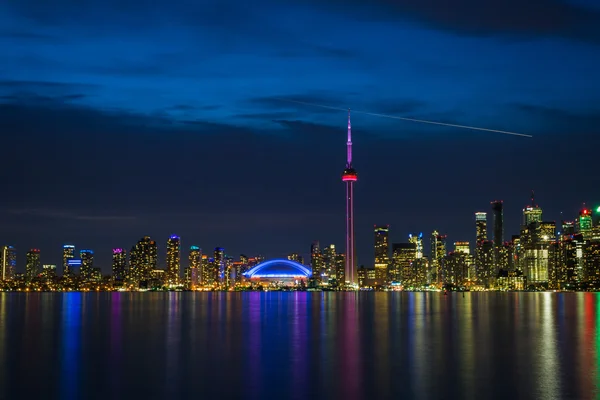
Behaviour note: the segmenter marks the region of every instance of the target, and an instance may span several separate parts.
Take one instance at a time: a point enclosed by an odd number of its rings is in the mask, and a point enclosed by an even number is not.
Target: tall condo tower
[[[357,180],[357,173],[352,165],[352,148],[351,131],[350,110],[348,110],[347,146],[347,163],[342,175],[342,180],[346,186],[346,245],[345,266],[346,282],[355,283],[355,274],[356,268],[355,249],[354,226],[354,213],[353,192],[354,184]]]

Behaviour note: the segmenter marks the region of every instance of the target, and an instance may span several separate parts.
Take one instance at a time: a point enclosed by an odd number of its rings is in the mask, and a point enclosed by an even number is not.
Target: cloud
[[[364,16],[373,16],[390,20],[412,19],[439,29],[475,36],[500,34],[534,36],[557,36],[589,42],[600,43],[600,11],[563,0],[532,0],[528,1],[512,0],[493,0],[489,1],[469,0],[448,1],[444,0],[329,0],[324,3],[308,0],[314,4],[326,5],[342,12],[359,12]]]

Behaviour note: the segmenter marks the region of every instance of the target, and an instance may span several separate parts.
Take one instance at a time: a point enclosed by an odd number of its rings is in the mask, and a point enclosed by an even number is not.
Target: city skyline
[[[504,232],[517,231],[530,190],[534,189],[548,219],[560,221],[560,213],[575,215],[584,203],[595,206],[594,171],[585,164],[597,157],[600,140],[600,92],[599,13],[595,1],[537,3],[526,8],[510,1],[494,4],[496,23],[492,24],[485,6],[459,4],[452,7],[435,0],[428,9],[414,1],[402,3],[353,1],[343,7],[335,1],[294,0],[281,5],[261,0],[251,8],[239,1],[185,3],[159,0],[153,8],[142,8],[136,0],[93,0],[80,4],[59,0],[50,9],[26,0],[0,4],[3,77],[0,81],[0,131],[3,135],[0,178],[5,196],[0,197],[0,243],[10,243],[19,249],[53,249],[71,241],[93,249],[115,249],[144,234],[160,239],[175,233],[209,249],[224,244],[232,254],[246,253],[280,257],[315,239],[344,247],[344,206],[339,171],[347,156],[340,144],[345,134],[343,112],[287,102],[280,99],[532,134],[532,139],[391,120],[362,114],[353,115],[355,155],[361,177],[354,194],[357,265],[370,263],[371,225],[388,223],[394,232],[440,232],[466,241],[471,235],[472,210],[489,210],[489,201],[504,200]],[[105,266],[111,254],[97,255]]]
[[[371,240],[366,247],[368,251],[362,256],[368,260],[357,265],[376,270],[378,265],[388,265],[393,257],[393,245],[410,243],[413,238],[420,236],[422,256],[431,259],[434,246],[430,240],[434,236],[442,237],[445,243],[444,255],[453,251],[455,245],[467,244],[473,254],[483,241],[493,242],[495,248],[494,236],[497,231],[493,215],[496,201],[490,202],[490,209],[486,211],[480,210],[472,213],[471,224],[472,236],[459,238],[442,231],[435,230],[428,232],[421,230],[413,231],[399,231],[388,225],[371,225],[369,232]],[[311,253],[314,246],[323,247],[318,251],[324,251],[331,245],[335,246],[341,253],[345,253],[344,243],[330,243],[317,239],[304,245],[302,249],[293,249],[273,256],[266,252],[253,253],[245,251],[238,253],[229,252],[227,247],[213,246],[204,247],[195,242],[189,243],[183,238],[184,245],[180,236],[171,234],[164,238],[158,238],[148,235],[141,237],[152,239],[157,245],[157,268],[167,271],[177,265],[179,266],[178,277],[184,277],[186,267],[191,263],[191,255],[198,251],[212,258],[213,251],[222,250],[224,255],[238,261],[242,256],[261,257],[268,259],[294,259],[308,266],[311,266]],[[35,247],[18,248],[8,243],[0,245],[12,248],[17,254],[16,273],[26,273],[30,253],[37,254],[37,264],[40,273],[43,265],[55,265],[60,272],[64,271],[66,259],[74,259],[80,268],[85,253],[91,253],[95,261],[93,266],[101,269],[103,274],[112,274],[115,253],[127,258],[129,246],[133,246],[134,240],[117,248],[96,250],[79,246],[73,242],[62,244],[58,249],[42,251]],[[593,208],[580,208],[578,213],[562,220],[555,220],[543,217],[543,221],[555,222],[555,235],[561,234],[561,222],[570,223],[575,227],[583,209],[590,212],[590,221],[595,227],[600,225],[600,205]],[[519,229],[507,233],[503,244],[511,241],[511,237],[519,235],[520,229],[529,222],[527,215],[540,211],[540,215],[544,208],[534,203],[533,197],[530,204],[522,208]],[[375,232],[375,244],[372,239],[373,228]],[[7,257],[3,251],[2,258]],[[0,261],[0,265],[4,265],[4,261]],[[504,226],[503,219],[500,226]],[[482,221],[487,222],[480,226]],[[175,247],[170,246],[175,243]]]

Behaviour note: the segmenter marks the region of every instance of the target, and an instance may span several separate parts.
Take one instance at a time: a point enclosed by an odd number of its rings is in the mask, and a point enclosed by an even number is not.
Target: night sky
[[[600,183],[596,167],[600,149],[600,6],[597,1],[522,0],[397,0],[291,0],[287,1],[107,0],[6,0],[0,3],[0,244],[13,244],[19,249],[19,271],[24,269],[25,252],[34,246],[42,249],[42,262],[60,264],[62,243],[95,249],[97,264],[108,273],[112,247],[130,248],[141,236],[150,235],[159,242],[162,265],[167,237],[178,233],[184,246],[199,245],[205,252],[222,245],[236,259],[240,253],[278,258],[292,252],[308,253],[312,239],[343,249],[345,201],[341,175],[345,161],[346,116],[343,112],[279,101],[283,98],[344,108],[528,133],[533,139],[433,126],[357,114],[353,116],[354,162],[360,178],[356,186],[357,252],[360,264],[372,265],[372,224],[391,224],[391,242],[406,241],[408,233],[439,231],[449,235],[449,241],[474,240],[474,211],[490,211],[491,200],[505,200],[506,239],[517,233],[522,212],[533,188],[546,220],[573,219],[584,201],[591,206],[600,201]]]

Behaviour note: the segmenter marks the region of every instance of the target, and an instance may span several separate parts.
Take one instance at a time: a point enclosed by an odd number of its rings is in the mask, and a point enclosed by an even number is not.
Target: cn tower
[[[356,269],[355,250],[354,225],[354,211],[353,192],[354,184],[357,180],[357,174],[352,165],[352,148],[351,131],[350,110],[348,110],[347,152],[347,163],[342,175],[342,180],[346,185],[346,243],[345,266],[345,277],[347,282],[351,283],[355,283],[355,273]]]

